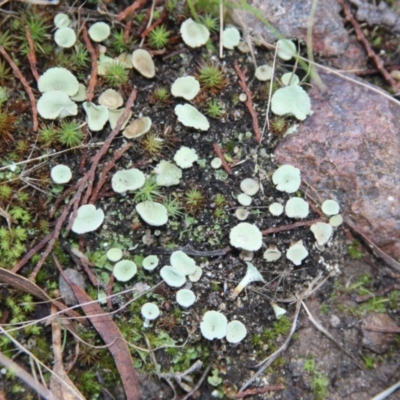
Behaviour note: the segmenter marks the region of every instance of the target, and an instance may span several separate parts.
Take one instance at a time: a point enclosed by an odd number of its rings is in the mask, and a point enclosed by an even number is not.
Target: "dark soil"
[[[131,117],[150,116],[152,121],[151,133],[133,142],[131,148],[115,163],[95,204],[106,213],[105,221],[97,231],[79,236],[66,230],[66,221],[53,251],[64,268],[75,267],[86,277],[80,262],[71,258],[65,249],[78,248],[88,259],[101,287],[94,287],[87,278],[85,291],[95,299],[99,290],[107,288],[113,265],[104,258],[107,248],[118,246],[124,250],[124,257],[135,261],[139,266],[137,275],[128,283],[114,282],[112,294],[147,284],[150,291],[125,307],[132,299],[132,292],[114,297],[113,302],[113,318],[126,341],[132,344],[131,355],[141,381],[142,399],[173,399],[173,388],[178,398],[184,398],[185,392],[175,379],[162,374],[184,372],[199,359],[203,364],[185,384],[193,389],[208,367],[208,372],[199,388],[190,397],[194,399],[234,398],[243,384],[258,370],[257,365],[280,347],[288,337],[296,309],[296,299],[318,275],[330,278],[304,302],[313,316],[343,348],[332,342],[310,322],[303,307],[300,312],[296,330],[287,349],[249,387],[248,399],[368,399],[399,381],[399,334],[378,333],[373,344],[362,342],[366,332],[361,322],[370,315],[385,314],[398,326],[400,322],[400,293],[399,288],[358,303],[358,296],[377,292],[399,282],[399,277],[358,242],[346,226],[339,227],[324,249],[318,249],[308,225],[264,236],[262,249],[250,254],[230,247],[229,231],[239,223],[234,214],[239,205],[236,199],[243,179],[251,177],[260,183],[261,189],[253,198],[247,222],[255,224],[262,230],[293,224],[298,221],[283,216],[273,217],[267,208],[274,201],[285,203],[292,195],[277,191],[270,179],[277,167],[273,152],[283,136],[267,129],[261,143],[255,141],[251,117],[247,108],[238,98],[242,92],[233,64],[235,59],[246,73],[247,85],[253,96],[253,103],[262,129],[268,102],[269,85],[255,80],[251,54],[225,50],[225,59],[218,59],[218,35],[213,35],[211,48],[190,49],[180,40],[178,24],[190,15],[186,7],[178,7],[163,21],[171,33],[171,40],[164,52],[153,56],[157,71],[155,78],[149,80],[130,70],[128,83],[118,89],[126,101],[133,87],[138,90]],[[86,147],[72,150],[58,141],[46,145],[40,134],[52,122],[39,118],[39,133],[33,132],[29,101],[20,83],[11,72],[3,78],[0,65],[0,84],[7,89],[8,101],[0,107],[0,112],[16,118],[16,122],[0,128],[0,185],[10,185],[13,196],[0,196],[0,216],[16,207],[28,209],[31,219],[25,222],[14,217],[12,228],[21,225],[29,237],[23,242],[24,252],[8,259],[3,250],[0,268],[10,269],[54,227],[71,195],[62,201],[55,216],[50,219],[50,210],[59,196],[78,181],[91,166],[92,158],[111,132],[108,124],[101,132],[91,132],[83,125]],[[160,202],[175,199],[180,206],[179,214],[171,216],[168,225],[153,228],[141,220],[135,209],[135,192],[122,196],[113,192],[110,179],[116,171],[135,167],[150,176],[160,160],[171,160],[181,145],[195,149],[201,161],[185,170],[180,185],[160,188],[154,198]],[[113,361],[106,349],[92,348],[104,344],[93,328],[75,323],[75,331],[85,342],[77,353],[73,336],[65,331],[64,368],[74,361],[69,377],[86,398],[124,399],[123,390]],[[204,89],[192,103],[205,114],[209,100],[217,99],[225,111],[220,119],[209,118],[210,128],[206,133],[184,127],[175,116],[174,107],[187,101],[170,97],[166,103],[155,100],[154,93],[159,86],[169,88],[176,78],[186,75],[198,75],[201,65],[209,61],[224,73],[225,84],[221,90]],[[46,43],[52,45],[52,19],[57,11],[69,11],[78,24],[80,13],[89,19],[87,25],[96,20],[113,21],[115,30],[125,27],[89,4],[79,8],[33,6],[22,4],[7,4],[0,8],[0,32],[10,32],[13,41],[8,50],[28,81],[37,99],[40,95],[26,58],[22,53],[21,25],[31,14],[39,15],[48,25]],[[171,251],[182,248],[202,267],[203,275],[199,282],[187,284],[198,296],[194,306],[186,310],[176,305],[176,290],[161,282],[159,268],[168,264]],[[219,310],[229,319],[244,322],[248,333],[241,343],[233,345],[224,340],[208,341],[202,337],[199,328],[202,316],[208,310]],[[51,327],[40,323],[40,334],[19,330],[18,341],[52,369]],[[16,321],[18,312],[10,303],[10,298],[20,305],[25,294],[8,284],[0,287],[0,323],[3,330]],[[4,373],[0,375],[0,397],[19,399],[33,398],[34,394],[16,378]],[[50,297],[58,297],[58,272],[49,256],[35,281]],[[233,302],[229,295],[245,274],[246,261],[250,261],[259,269],[266,283],[252,283]],[[72,169],[73,179],[64,189],[54,185],[50,179],[50,168],[57,164],[66,164]],[[32,373],[28,357],[0,335],[0,351]],[[290,245],[301,240],[310,253],[301,266],[295,267],[284,255]],[[147,329],[143,329],[140,308],[147,301],[158,303],[162,316]],[[233,171],[231,175],[211,167],[214,143],[218,143]],[[37,52],[39,74],[58,64],[57,50],[53,48],[46,54]],[[96,172],[96,183],[104,167],[127,140],[121,134],[116,137]],[[157,254],[161,265],[152,274],[141,268],[142,257]],[[79,81],[87,85],[91,59],[84,66],[64,65],[78,76]],[[37,304],[34,311],[20,311],[24,321],[46,317],[50,310]],[[282,256],[277,262],[267,263],[262,254],[272,244],[281,250]],[[35,253],[19,274],[29,277],[43,254],[43,250]],[[263,48],[255,48],[256,64],[272,63],[273,53]],[[134,18],[131,32],[136,42],[128,48],[129,53],[138,47],[140,23]],[[154,152],[146,142],[150,135],[163,141],[163,148]],[[202,198],[196,205],[188,203],[187,194],[194,188],[201,192]],[[288,312],[281,320],[276,319],[270,302],[276,302]],[[99,76],[93,102],[109,85]],[[320,218],[319,205],[308,199],[313,207],[306,221]],[[277,61],[276,76],[293,69],[293,65]],[[123,10],[123,5],[103,4],[111,15]],[[78,116],[66,119],[85,124],[85,114],[79,104]],[[25,170],[9,171],[10,163],[23,163]],[[106,43],[110,57],[120,54],[116,48]],[[1,218],[0,228],[9,229],[6,218]],[[18,192],[28,193],[27,200],[18,199]],[[222,378],[213,387],[212,375]],[[73,50],[65,50],[68,60]],[[358,367],[343,349],[359,363]],[[46,371],[45,380],[49,382],[50,374]],[[295,196],[306,197],[300,190]],[[147,40],[143,46],[151,50]],[[296,122],[287,118],[289,126]],[[270,385],[272,392],[263,392]],[[43,159],[31,160],[46,155]]]

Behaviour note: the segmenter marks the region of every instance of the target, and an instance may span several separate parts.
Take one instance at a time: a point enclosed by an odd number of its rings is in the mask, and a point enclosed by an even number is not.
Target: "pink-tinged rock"
[[[301,169],[302,179],[317,190],[322,200],[332,197],[337,199],[344,214],[350,217],[360,230],[387,253],[396,259],[400,257],[400,107],[381,95],[357,84],[349,82],[335,75],[320,74],[327,88],[323,94],[317,87],[313,87],[308,93],[311,99],[313,114],[299,125],[298,133],[285,138],[275,151],[276,159],[279,164],[291,164]]]
[[[278,1],[274,0],[249,0],[248,3],[256,10],[277,30],[285,37],[289,38],[300,39],[306,43],[307,30],[312,2],[312,0],[282,0]],[[318,2],[316,10],[312,32],[313,38],[313,50],[323,56],[336,56],[345,52],[349,42],[349,37],[344,25],[343,18],[340,16],[341,8],[336,0],[325,0]],[[266,41],[270,43],[275,42],[276,37],[270,29],[252,13],[242,11],[240,5],[232,14],[235,23],[251,29],[252,35],[261,37]]]

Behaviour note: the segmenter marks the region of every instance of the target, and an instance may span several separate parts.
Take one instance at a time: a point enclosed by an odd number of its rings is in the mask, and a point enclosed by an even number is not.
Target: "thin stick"
[[[275,227],[266,229],[267,230],[262,231],[262,235],[265,236],[272,233],[275,233],[289,230],[304,226],[310,226],[318,222],[326,222],[326,218],[319,218],[314,220],[308,221],[300,221],[292,224]]]
[[[28,59],[30,64],[31,72],[37,82],[39,79],[39,75],[36,67],[37,63],[37,62],[34,49],[34,45],[30,31],[28,26],[25,27],[26,32],[26,36],[28,41],[29,46]]]
[[[120,21],[124,20],[127,16],[131,14],[137,9],[142,6],[146,3],[146,0],[136,0],[135,2],[126,8],[121,12],[117,15],[116,20],[120,22]]]
[[[222,163],[222,165],[226,173],[230,175],[232,174],[232,170],[226,161],[223,155],[222,151],[217,143],[215,142],[213,145],[214,150],[217,156],[218,156]]]
[[[245,391],[239,393],[235,395],[234,399],[243,398],[244,398],[248,396],[253,396],[259,394],[267,393],[271,391],[277,391],[285,389],[285,385],[268,385],[270,386],[260,387],[262,388],[249,389]]]
[[[260,143],[262,138],[261,133],[259,127],[257,114],[254,109],[252,99],[251,93],[246,84],[246,78],[247,68],[241,71],[236,59],[234,62],[234,67],[236,71],[239,78],[239,84],[242,89],[246,95],[247,99],[245,104],[250,114],[252,119],[252,123],[256,142]]]
[[[398,84],[386,70],[384,67],[384,64],[382,60],[373,50],[371,45],[365,37],[359,24],[355,19],[351,12],[350,7],[346,4],[344,0],[338,0],[344,12],[346,21],[350,22],[354,29],[356,34],[357,39],[362,43],[368,55],[373,61],[385,80],[389,83],[394,91],[397,92],[399,88]]]
[[[85,45],[90,54],[91,60],[91,72],[86,98],[87,101],[91,101],[93,99],[95,88],[97,81],[97,55],[95,50],[91,43],[86,26],[83,23],[82,30],[82,36],[85,43]]]
[[[190,392],[183,397],[182,400],[186,400],[190,399],[193,395],[201,386],[208,374],[211,368],[211,364],[209,364],[203,373],[199,380]]]
[[[113,158],[102,168],[102,171],[98,182],[95,188],[89,201],[90,204],[94,204],[97,201],[99,194],[100,191],[104,185],[107,179],[107,175],[110,170],[114,167],[117,160],[131,147],[131,143],[125,143],[123,147],[122,147],[118,150],[114,152]]]
[[[38,116],[37,112],[36,101],[32,90],[27,81],[19,69],[8,54],[4,48],[0,45],[0,52],[9,64],[13,70],[16,76],[21,82],[23,86],[29,97],[31,105],[32,110],[33,126],[33,131],[36,132],[38,131]]]
[[[147,37],[152,30],[158,26],[164,21],[168,14],[166,7],[165,9],[164,7],[160,16],[154,23],[149,26],[140,34],[141,38],[143,38]]]
[[[41,396],[45,399],[55,399],[52,393],[44,386],[39,382],[23,368],[0,352],[0,364],[4,365],[5,368],[13,373]]]
[[[223,45],[223,39],[222,41],[223,35],[223,23],[224,25],[223,14],[224,9],[223,6],[223,0],[220,0],[219,3],[220,24],[220,32],[219,51],[219,56],[221,59],[224,58]]]

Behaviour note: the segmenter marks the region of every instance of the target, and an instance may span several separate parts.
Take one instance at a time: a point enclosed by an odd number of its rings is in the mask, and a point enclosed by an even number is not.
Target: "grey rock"
[[[262,16],[280,32],[284,37],[299,39],[306,42],[307,28],[308,26],[312,0],[251,0],[247,2],[262,14]],[[336,0],[325,0],[318,2],[314,19],[313,33],[313,50],[323,56],[331,57],[344,53],[349,43],[349,37],[347,32],[344,27],[342,18],[339,14],[342,9]],[[277,39],[273,32],[251,13],[242,11],[240,8],[234,10],[231,16],[233,20],[238,26],[251,27],[252,33],[263,38],[266,42],[274,43]]]
[[[314,188],[322,201],[328,198],[335,198],[340,204],[342,213],[350,217],[360,230],[384,251],[394,258],[400,258],[400,128],[398,122],[400,118],[400,107],[381,95],[357,84],[345,80],[335,75],[320,74],[327,88],[325,92],[320,91],[315,85],[308,93],[311,99],[313,114],[299,125],[297,134],[289,136],[282,141],[275,151],[276,159],[279,164],[291,164],[301,169],[303,180]]]
[[[61,297],[63,298],[66,305],[70,306],[79,304],[72,290],[62,276],[60,274],[59,281],[59,288]],[[63,272],[70,280],[82,289],[86,288],[85,287],[85,282],[84,278],[77,270],[71,269],[67,269]]]

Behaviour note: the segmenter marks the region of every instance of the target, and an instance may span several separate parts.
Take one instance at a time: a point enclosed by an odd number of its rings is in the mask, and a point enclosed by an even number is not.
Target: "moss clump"
[[[166,29],[164,25],[160,25],[152,30],[149,35],[149,42],[151,46],[152,47],[156,49],[161,49],[165,47],[168,44],[170,35],[171,33]]]

